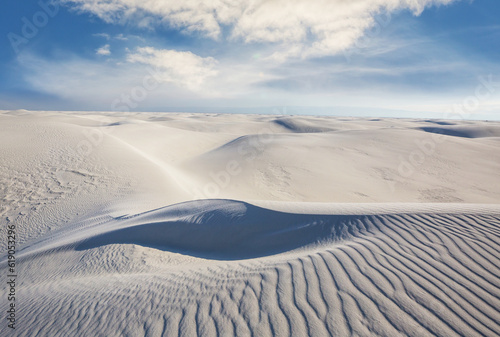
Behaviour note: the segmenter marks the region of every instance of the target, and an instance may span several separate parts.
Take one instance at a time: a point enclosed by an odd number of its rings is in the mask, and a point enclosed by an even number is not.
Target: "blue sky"
[[[227,0],[177,2],[156,0],[101,0],[23,1],[5,0],[0,23],[2,46],[0,50],[0,109],[69,110],[270,112],[325,113],[348,115],[490,119],[500,119],[500,3],[496,0],[359,0],[347,2],[339,0],[269,0],[263,1]]]

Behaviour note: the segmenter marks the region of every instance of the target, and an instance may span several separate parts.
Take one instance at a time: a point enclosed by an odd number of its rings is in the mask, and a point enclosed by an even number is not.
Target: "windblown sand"
[[[500,122],[288,116],[131,113],[1,111],[0,116],[0,210],[2,230],[1,251],[7,252],[6,227],[15,224],[17,247],[16,330],[9,329],[4,318],[0,326],[0,336],[500,336]],[[2,280],[0,308],[5,315],[7,308],[7,288]],[[3,281],[7,274],[7,257],[4,252],[0,259]]]

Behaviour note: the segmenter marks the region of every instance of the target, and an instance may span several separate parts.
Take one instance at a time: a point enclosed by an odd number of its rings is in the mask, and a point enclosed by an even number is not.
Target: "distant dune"
[[[24,111],[0,111],[0,208],[2,228],[16,227],[16,330],[9,329],[4,321],[0,326],[2,336],[500,336],[500,122],[286,116],[82,112],[36,112]],[[8,310],[7,287],[3,288],[0,308],[4,313]],[[5,278],[9,260],[5,254],[0,257],[0,265]],[[7,252],[7,240],[0,241],[1,250]]]
[[[459,126],[455,125],[449,125],[451,126],[435,127],[423,127],[421,128],[423,131],[445,135],[450,136],[469,138],[497,137],[500,137],[500,126],[472,125]]]

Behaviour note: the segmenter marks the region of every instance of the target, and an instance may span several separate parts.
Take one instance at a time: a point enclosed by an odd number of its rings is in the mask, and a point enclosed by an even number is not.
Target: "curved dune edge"
[[[376,215],[384,216],[410,213],[427,214],[441,213],[452,214],[474,213],[485,214],[500,214],[500,205],[450,204],[341,204],[257,201],[250,203],[234,200],[216,199],[190,201],[168,206],[136,215],[114,218],[91,225],[76,224],[65,228],[26,247],[20,251],[21,256],[26,254],[63,249],[87,250],[113,244],[133,244],[210,259],[225,260],[234,260],[268,256],[289,251],[303,247],[350,240],[359,235],[374,235],[379,230],[370,225]]]
[[[20,317],[22,324],[19,336],[43,335],[58,336],[121,336],[125,335],[172,336],[457,336],[497,336],[500,328],[500,214],[494,206],[478,206],[478,211],[472,211],[472,204],[461,210],[453,206],[423,205],[423,212],[410,212],[408,206],[386,205],[394,208],[392,213],[374,212],[363,215],[303,214],[304,219],[336,219],[330,229],[344,228],[345,235],[332,236],[330,241],[303,247],[290,253],[235,261],[200,260],[197,264],[183,264],[174,269],[163,269],[158,265],[138,271],[126,270],[127,247],[139,247],[138,243],[103,242],[76,250],[53,250],[47,254],[26,255],[22,264],[44,266],[56,273],[72,264],[83,270],[83,260],[88,265],[109,263],[114,269],[99,274],[67,275],[43,282],[25,271]],[[163,219],[190,219],[190,224],[207,225],[213,229],[213,223],[224,224],[221,235],[232,226],[242,229],[249,218],[260,216],[263,223],[276,219],[287,220],[290,215],[234,201],[218,200],[180,204],[130,217],[107,221],[108,234],[123,227],[124,222],[132,228]],[[292,226],[292,233],[298,228],[317,230],[317,226],[306,226],[303,220],[301,226]],[[103,235],[101,226],[95,225],[92,239]],[[170,252],[155,249],[158,260]],[[295,232],[297,237],[304,238],[307,230]],[[137,238],[142,231],[138,231],[127,238]],[[57,267],[49,263],[55,260],[59,261]],[[122,224],[113,229],[112,222]]]

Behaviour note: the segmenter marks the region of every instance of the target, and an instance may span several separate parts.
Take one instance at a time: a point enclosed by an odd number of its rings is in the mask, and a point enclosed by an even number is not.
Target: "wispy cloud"
[[[111,54],[110,47],[110,45],[108,44],[105,45],[95,50],[97,55],[107,56]]]
[[[125,34],[119,34],[114,37],[114,38],[118,40],[127,41],[128,39],[129,38],[123,35]]]
[[[72,100],[84,104],[92,100],[108,106],[107,101],[122,90],[133,85],[135,79],[140,77],[129,69],[123,69],[111,63],[102,63],[97,61],[87,60],[77,57],[53,60],[49,60],[32,54],[24,54],[18,60],[19,65],[24,68],[23,77],[33,90],[66,99]]]
[[[104,38],[104,39],[108,40],[110,39],[110,35],[106,33],[94,33],[96,34],[92,34],[92,36]]]
[[[461,102],[473,94],[478,82],[476,74],[484,74],[484,68],[472,69],[462,74],[459,70],[465,68],[464,64],[422,64],[416,67],[408,66],[389,67],[382,64],[351,65],[347,67],[343,64],[331,65],[314,60],[272,67],[262,63],[245,63],[224,59],[217,61],[186,52],[145,47],[134,50],[122,59],[103,62],[97,59],[88,60],[77,57],[53,60],[26,54],[18,60],[23,69],[23,77],[32,90],[65,100],[77,106],[95,109],[112,110],[112,102],[118,98],[130,97],[136,88],[142,86],[147,76],[157,76],[161,85],[148,92],[147,99],[137,103],[137,110],[155,110],[167,107],[184,106],[263,106],[267,105],[334,106],[351,106],[364,107],[368,112],[375,108],[385,108],[442,112],[445,108]],[[500,88],[487,101],[479,107],[477,112],[497,111],[500,100]],[[486,64],[486,70],[499,69]],[[457,80],[457,76],[463,76],[465,80]],[[437,70],[442,75],[435,76]],[[499,77],[494,77],[496,83]]]
[[[148,102],[141,102],[141,109],[150,106],[164,106],[168,101],[170,105],[180,104],[188,99],[192,100],[198,97],[212,95],[207,82],[209,78],[217,77],[216,60],[212,58],[204,58],[189,52],[165,50],[147,47],[134,50],[122,58],[113,59],[108,62],[103,62],[97,59],[86,59],[75,56],[68,56],[56,59],[48,59],[32,54],[24,54],[18,58],[18,64],[23,70],[22,77],[32,90],[62,99],[84,106],[101,107],[100,109],[110,109],[113,100],[124,95],[129,95],[134,88],[143,85],[145,78],[153,76],[160,85],[148,94]]]

